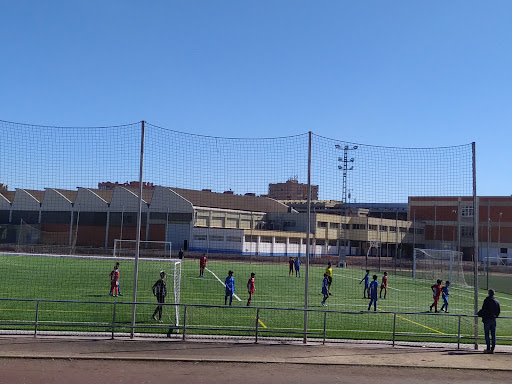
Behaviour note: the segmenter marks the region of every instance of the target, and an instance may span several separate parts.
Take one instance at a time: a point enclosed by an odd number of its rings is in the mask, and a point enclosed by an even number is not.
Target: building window
[[[500,248],[500,254],[508,254],[508,248]]]
[[[394,226],[390,226],[389,229],[390,232],[396,232],[396,227]]]
[[[342,229],[344,230],[348,230],[349,228],[349,224],[344,224],[346,223],[342,224]]]
[[[325,240],[323,239],[317,239],[316,241],[316,245],[319,246],[324,246],[325,244]]]
[[[382,231],[387,232],[388,230],[388,226],[381,225],[380,227],[380,231]]]
[[[366,225],[364,224],[353,224],[352,227],[352,229],[357,230],[364,230],[366,229]]]
[[[461,208],[461,216],[464,217],[473,217],[474,215],[474,211],[473,206],[465,206]]]
[[[283,227],[287,228],[285,227],[294,227],[296,226],[296,222],[294,221],[284,221],[283,226]]]
[[[194,235],[194,240],[201,241],[206,241],[207,239],[206,235],[201,235],[198,234]]]
[[[211,235],[210,238],[211,241],[221,242],[224,241],[224,236],[216,235]]]
[[[243,240],[238,236],[227,236],[226,239],[229,242],[240,242]]]
[[[337,244],[337,240],[328,240],[328,245],[331,246],[336,246]]]
[[[400,234],[401,233],[407,233],[407,228],[405,227],[399,227]]]
[[[320,228],[327,228],[327,222],[323,222],[319,221],[318,223],[317,221],[317,226]]]
[[[462,226],[461,229],[461,237],[463,238],[470,239],[474,238],[474,232],[473,227],[468,227]]]
[[[289,244],[300,244],[300,238],[289,238]]]
[[[370,226],[369,224],[369,230],[373,231],[377,231],[378,226],[376,225],[371,224]]]
[[[416,234],[422,235],[423,233],[424,235],[424,229],[422,228],[417,228],[416,230]]]
[[[272,243],[272,238],[267,236],[262,236],[260,242],[263,243]]]
[[[246,235],[245,238],[245,242],[248,243],[250,242],[255,243],[257,242],[257,236]]]
[[[335,223],[331,222],[330,224],[330,228],[333,229],[338,229],[339,227],[339,223]]]
[[[279,243],[282,244],[286,243],[286,238],[282,237],[275,237],[275,243]]]

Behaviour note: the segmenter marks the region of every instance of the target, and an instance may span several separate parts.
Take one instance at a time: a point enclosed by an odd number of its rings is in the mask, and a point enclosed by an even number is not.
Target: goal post
[[[172,242],[168,241],[150,241],[140,240],[139,256],[142,258],[148,257],[157,258],[172,258]],[[114,239],[113,257],[135,257],[136,240],[122,239]]]
[[[450,250],[428,249],[414,248],[413,259],[413,280],[419,279],[430,280],[435,280],[440,279],[444,281],[449,281],[453,284],[456,284],[466,286],[468,285],[465,280],[462,256],[462,252]]]

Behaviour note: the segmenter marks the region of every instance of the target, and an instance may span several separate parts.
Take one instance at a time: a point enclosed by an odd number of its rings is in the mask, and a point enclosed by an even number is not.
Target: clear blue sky
[[[405,147],[437,147],[477,142],[478,195],[512,195],[512,170],[510,158],[512,107],[512,1],[328,1],[271,0],[253,1],[107,1],[17,1],[0,2],[1,23],[0,120],[47,125],[72,126],[96,126],[115,125],[146,120],[157,125],[185,132],[226,137],[269,137],[293,135],[310,131],[325,137],[363,144]]]

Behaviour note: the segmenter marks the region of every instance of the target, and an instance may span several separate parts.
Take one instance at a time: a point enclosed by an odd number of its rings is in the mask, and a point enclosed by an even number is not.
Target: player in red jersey
[[[255,283],[254,276],[255,278],[255,273],[251,273],[251,276],[249,280],[248,281],[247,286],[249,297],[247,302],[247,306],[251,306],[250,305],[252,299],[252,296],[255,291]]]
[[[110,274],[110,278],[111,286],[109,295],[112,296],[119,296],[119,263],[116,263],[114,269]]]
[[[203,253],[202,257],[201,257],[199,262],[200,264],[200,272],[199,277],[204,277],[204,270],[206,267],[207,262],[207,258],[205,253]]]
[[[434,300],[431,306],[430,305],[430,310],[431,312],[433,307],[435,308],[435,312],[438,312],[437,305],[438,307],[438,302],[442,291],[442,287],[441,286],[442,280],[440,279],[438,279],[436,284],[432,285],[431,287],[433,294],[433,300]]]
[[[384,299],[386,299],[388,285],[387,280],[388,280],[387,273],[388,272],[384,272],[384,277],[383,275],[382,280],[380,288],[379,298],[382,298],[382,292],[384,289]]]
[[[293,257],[290,257],[289,260],[289,277],[293,276],[294,272],[294,261]]]

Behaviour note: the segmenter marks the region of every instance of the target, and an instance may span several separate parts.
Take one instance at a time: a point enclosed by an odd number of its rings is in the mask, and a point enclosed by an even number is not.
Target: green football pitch
[[[391,340],[395,328],[397,340],[431,342],[455,341],[459,330],[463,337],[462,342],[472,343],[475,318],[456,315],[470,315],[474,313],[474,293],[472,287],[452,285],[449,298],[449,314],[430,314],[429,307],[432,302],[431,281],[412,280],[410,276],[396,275],[389,271],[387,299],[378,299],[377,312],[367,310],[369,301],[363,298],[363,270],[335,268],[330,296],[325,307],[321,306],[321,287],[325,266],[313,266],[309,270],[308,329],[312,337],[322,337],[325,323],[325,337],[374,340]],[[261,336],[287,337],[300,337],[304,327],[305,279],[306,268],[303,263],[300,277],[289,276],[288,263],[224,261],[209,261],[204,277],[199,277],[198,260],[184,260],[181,271],[180,304],[189,304],[186,309],[180,305],[177,322],[182,326],[186,320],[187,334],[216,334],[252,336],[257,325]],[[109,275],[115,261],[111,259],[64,258],[3,255],[0,259],[0,299],[81,301],[78,303],[41,301],[37,309],[39,330],[99,330],[90,324],[98,325],[108,332],[115,317],[116,331],[126,331],[131,322],[134,272],[134,261],[120,259],[120,284],[122,296],[113,298],[108,295],[110,287]],[[172,263],[167,260],[155,261],[140,260],[139,264],[136,320],[137,332],[165,333],[176,320],[175,306],[164,306],[163,324],[156,323],[151,317],[157,303],[151,289],[161,270],[168,272],[167,281],[169,292],[166,302],[173,303],[173,288]],[[29,329],[35,318],[36,303],[32,301],[2,300],[0,304],[0,326],[4,329]],[[223,282],[229,270],[234,270],[236,288],[232,307],[224,307],[224,291]],[[512,296],[498,291],[497,297],[501,304],[503,317],[512,316]],[[512,319],[499,319],[498,338],[512,338]],[[250,307],[246,307],[247,295],[246,284],[251,272],[255,273],[256,290]],[[480,304],[486,295],[485,290],[479,290]],[[383,272],[370,271],[370,275],[377,274],[379,283]],[[114,316],[112,303],[117,303]],[[481,336],[483,326],[478,322]]]

